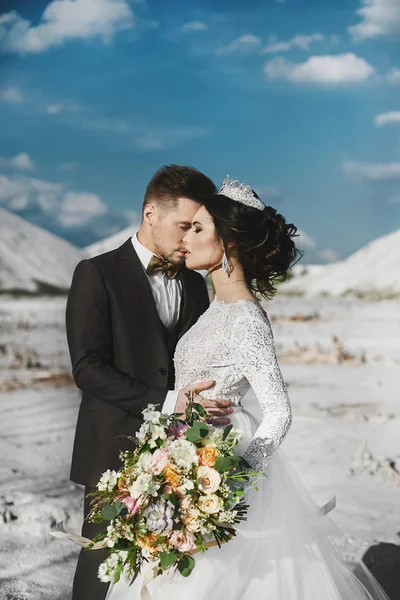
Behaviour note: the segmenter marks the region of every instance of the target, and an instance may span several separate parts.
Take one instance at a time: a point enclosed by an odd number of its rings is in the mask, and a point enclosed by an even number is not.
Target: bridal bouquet
[[[134,438],[137,447],[132,451],[121,451],[120,456],[123,466],[118,472],[108,470],[102,476],[92,497],[89,520],[93,522],[109,521],[106,531],[94,539],[89,549],[99,542],[111,553],[100,566],[98,575],[101,581],[116,583],[122,575],[128,580],[135,579],[144,561],[157,561],[157,576],[175,566],[184,577],[189,576],[195,565],[193,553],[206,551],[209,547],[227,542],[235,535],[234,525],[244,520],[249,506],[242,500],[246,488],[259,473],[252,470],[245,460],[234,453],[241,436],[230,424],[224,428],[215,428],[207,424],[205,410],[190,397],[185,413],[168,415],[160,412],[151,404],[143,412],[144,422]]]

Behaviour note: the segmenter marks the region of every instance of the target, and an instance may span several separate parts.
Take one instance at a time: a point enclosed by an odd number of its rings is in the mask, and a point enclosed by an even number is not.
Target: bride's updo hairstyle
[[[222,194],[208,196],[203,202],[204,206],[213,219],[218,241],[222,243],[228,260],[234,255],[243,267],[247,284],[255,292],[270,300],[277,291],[273,284],[275,280],[283,281],[287,279],[291,266],[301,258],[302,252],[296,248],[293,238],[297,236],[297,228],[292,224],[288,224],[283,216],[270,206],[265,206],[263,210],[245,205]],[[258,195],[253,191],[254,197],[259,199]]]

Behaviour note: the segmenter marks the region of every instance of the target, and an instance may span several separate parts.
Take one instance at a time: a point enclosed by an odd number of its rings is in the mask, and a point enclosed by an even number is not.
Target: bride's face
[[[185,236],[183,240],[187,249],[186,260],[186,266],[192,270],[210,270],[221,263],[224,250],[222,244],[217,240],[215,228],[212,218],[203,205],[194,215],[191,228]]]

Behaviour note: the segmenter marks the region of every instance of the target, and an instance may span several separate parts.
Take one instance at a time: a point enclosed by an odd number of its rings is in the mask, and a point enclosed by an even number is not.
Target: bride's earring
[[[223,271],[228,275],[228,278],[230,275],[232,270],[225,252],[224,252],[221,266]]]

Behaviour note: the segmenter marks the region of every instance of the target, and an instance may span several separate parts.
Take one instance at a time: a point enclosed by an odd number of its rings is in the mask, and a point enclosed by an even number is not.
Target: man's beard
[[[185,260],[185,256],[178,258],[174,256],[174,255],[176,251],[169,251],[163,250],[156,245],[155,244],[155,249],[158,255],[165,260],[175,265],[180,265],[184,264]]]

